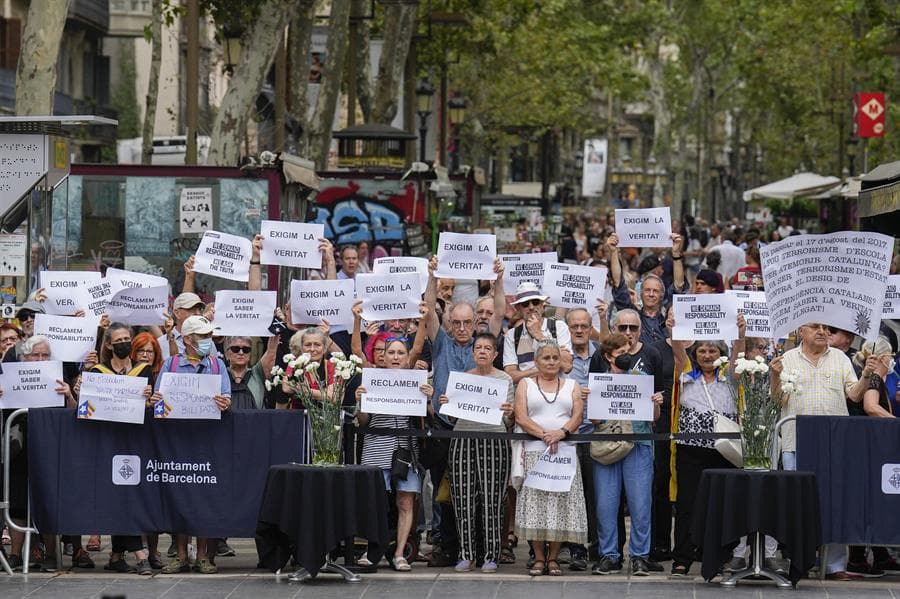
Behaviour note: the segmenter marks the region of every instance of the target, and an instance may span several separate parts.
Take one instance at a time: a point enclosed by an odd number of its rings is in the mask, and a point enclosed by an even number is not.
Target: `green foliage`
[[[118,123],[117,134],[120,139],[129,139],[139,137],[141,133],[141,121],[136,89],[136,70],[133,43],[131,39],[125,39],[121,45],[121,53],[119,79],[116,88],[112,91],[111,104],[118,112]]]

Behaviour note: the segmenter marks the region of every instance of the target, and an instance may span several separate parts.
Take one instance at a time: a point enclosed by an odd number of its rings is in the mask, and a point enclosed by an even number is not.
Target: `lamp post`
[[[420,136],[420,143],[419,162],[425,162],[425,151],[427,131],[427,119],[433,111],[433,98],[435,91],[434,87],[426,80],[422,80],[416,87],[415,92],[417,103],[417,112],[420,119],[420,126],[419,130]]]
[[[460,132],[464,121],[467,104],[463,97],[457,95],[449,100],[448,104],[450,120],[453,127],[454,138],[453,141],[453,151],[451,155],[450,172],[455,174],[459,169]]]
[[[224,45],[225,71],[229,76],[233,75],[234,67],[240,63],[242,49],[241,40],[243,31],[240,27],[230,26],[223,31]]]
[[[857,146],[859,141],[856,137],[852,137],[847,140],[848,171],[850,177],[855,176],[855,162],[857,151]]]

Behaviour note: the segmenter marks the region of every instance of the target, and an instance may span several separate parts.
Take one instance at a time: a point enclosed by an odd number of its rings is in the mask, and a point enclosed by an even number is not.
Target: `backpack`
[[[558,338],[558,320],[553,317],[547,317],[547,327],[551,337],[555,342]],[[514,349],[518,348],[523,332],[525,328],[525,324],[523,322],[522,326],[516,326],[514,329]]]

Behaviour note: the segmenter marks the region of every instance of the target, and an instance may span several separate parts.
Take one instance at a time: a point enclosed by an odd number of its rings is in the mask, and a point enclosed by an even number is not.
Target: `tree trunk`
[[[57,65],[62,37],[67,17],[70,0],[31,0],[24,29],[16,75],[16,114],[22,116],[52,115],[53,111],[53,103],[57,77]]]
[[[355,54],[350,58],[356,63],[356,90],[358,104],[363,116],[363,122],[371,122],[372,112],[372,88],[370,80],[370,68],[369,64],[370,58],[369,49],[371,26],[369,20],[359,19],[353,31],[356,37],[355,44]],[[366,9],[365,0],[356,0],[362,7],[355,7],[353,15],[359,14]]]
[[[664,60],[661,54],[661,31],[657,30],[651,37],[650,54],[647,58],[647,73],[649,85],[648,93],[651,103],[654,120],[653,142],[652,153],[658,164],[668,173],[671,169],[671,142],[670,138],[672,115],[667,99],[664,76]],[[658,199],[654,193],[654,207]]]
[[[383,46],[379,62],[379,70],[371,119],[375,123],[390,124],[396,115],[398,108],[399,83],[403,74],[407,56],[415,26],[417,8],[416,4],[390,4],[385,7],[385,29]]]
[[[146,95],[144,120],[142,134],[142,151],[141,164],[148,165],[152,163],[153,145],[158,98],[159,83],[162,54],[162,33],[163,11],[163,0],[152,0],[152,18],[150,26],[151,58],[148,86]]]
[[[291,23],[290,32],[289,61],[293,75],[290,79],[292,84],[292,102],[291,111],[295,119],[302,124],[303,129],[297,141],[298,153],[301,157],[307,155],[310,124],[308,90],[309,85],[310,53],[317,2],[305,2]]]
[[[268,0],[260,11],[260,15],[243,34],[242,45],[245,50],[235,70],[228,88],[222,100],[213,125],[208,164],[213,165],[237,165],[240,157],[240,146],[248,120],[249,112],[259,93],[275,54],[278,44],[282,42],[285,26],[298,10],[298,0]]]
[[[323,76],[319,91],[315,113],[310,129],[308,155],[320,170],[326,168],[331,141],[331,136],[348,44],[349,20],[351,2],[332,2]]]

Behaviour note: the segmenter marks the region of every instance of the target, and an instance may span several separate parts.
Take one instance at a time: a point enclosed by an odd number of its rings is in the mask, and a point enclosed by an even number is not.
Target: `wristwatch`
[[[684,256],[682,255],[677,255],[679,256],[672,255],[672,259],[675,260],[683,260]]]

